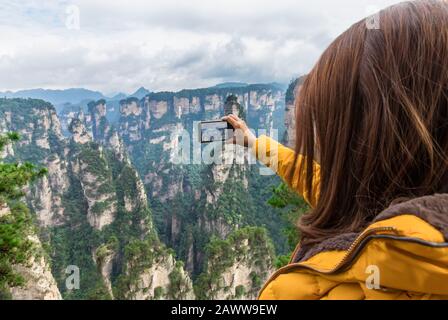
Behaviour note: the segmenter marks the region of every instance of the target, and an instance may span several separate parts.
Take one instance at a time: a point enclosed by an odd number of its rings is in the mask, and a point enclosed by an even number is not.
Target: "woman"
[[[324,53],[305,81],[296,100],[296,148],[295,152],[264,136],[256,139],[243,121],[234,116],[223,118],[245,134],[245,145],[252,148],[260,161],[274,168],[281,177],[310,203],[312,210],[301,218],[299,224],[302,240],[292,257],[291,263],[274,274],[261,291],[259,299],[437,299],[448,298],[448,4],[443,1],[424,0],[398,4],[381,11],[379,15],[379,29],[370,29],[366,19],[354,25],[334,41]]]

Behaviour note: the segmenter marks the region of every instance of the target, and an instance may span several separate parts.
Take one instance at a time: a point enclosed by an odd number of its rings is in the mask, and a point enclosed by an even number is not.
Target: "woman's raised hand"
[[[228,115],[222,118],[223,121],[227,121],[235,130],[233,139],[228,142],[246,147],[251,147],[255,144],[256,138],[255,134],[250,130],[245,121],[241,119],[237,116],[233,114]]]

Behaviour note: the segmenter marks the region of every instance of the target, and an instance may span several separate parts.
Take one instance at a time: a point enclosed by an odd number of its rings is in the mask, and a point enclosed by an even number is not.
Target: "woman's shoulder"
[[[358,235],[342,235],[334,239],[329,239],[304,256],[300,262],[291,263],[272,276],[261,293],[260,298],[301,299],[320,299],[324,298],[353,299],[357,297],[386,299],[401,297],[400,295],[413,296],[413,292],[418,292],[435,297],[448,296],[448,241],[447,237],[448,217],[445,210],[448,206],[448,194],[431,196],[415,199],[392,206],[380,214],[371,225]]]

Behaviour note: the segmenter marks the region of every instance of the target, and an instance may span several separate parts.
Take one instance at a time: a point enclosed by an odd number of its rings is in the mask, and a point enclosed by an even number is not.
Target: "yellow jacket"
[[[291,300],[348,299],[352,300],[369,299],[448,299],[448,194],[419,198],[392,206],[381,213],[365,231],[360,234],[341,235],[316,246],[300,257],[298,253],[300,246],[295,251],[289,265],[277,271],[267,282],[260,293],[259,298],[263,300]],[[257,141],[254,150],[259,160],[276,171],[278,175],[285,179],[292,171],[294,184],[290,186],[303,196],[311,205],[315,204],[319,193],[311,200],[305,186],[305,180],[300,170],[304,163],[304,158],[299,156],[298,162],[294,164],[295,152],[262,135]],[[316,162],[314,169],[313,188],[318,192],[320,167]]]

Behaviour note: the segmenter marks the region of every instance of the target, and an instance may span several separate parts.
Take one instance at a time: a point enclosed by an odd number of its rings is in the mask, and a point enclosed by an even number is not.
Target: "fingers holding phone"
[[[233,137],[230,141],[231,143],[239,145],[246,147],[251,147],[254,145],[256,138],[247,125],[245,121],[241,119],[237,116],[231,113],[230,115],[223,117],[222,120],[228,122],[235,130]]]

